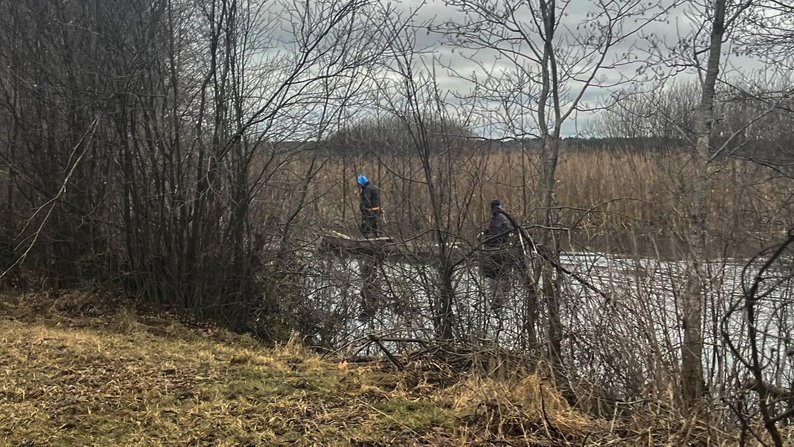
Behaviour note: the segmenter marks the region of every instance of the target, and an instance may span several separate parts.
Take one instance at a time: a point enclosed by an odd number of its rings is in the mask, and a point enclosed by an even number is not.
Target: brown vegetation
[[[108,306],[107,296],[71,292],[57,296],[33,295],[3,296],[0,300],[0,327],[3,331],[0,372],[4,385],[0,395],[0,445],[150,445],[154,444],[225,445],[642,445],[700,443],[713,446],[734,443],[737,438],[696,421],[679,418],[661,405],[651,410],[638,403],[634,413],[616,412],[610,418],[596,418],[568,405],[556,389],[553,380],[541,373],[513,375],[511,379],[486,379],[473,371],[453,373],[422,361],[409,364],[405,371],[396,372],[380,361],[350,363],[341,359],[320,359],[293,342],[272,348],[211,325],[197,325],[119,305]]]
[[[562,208],[560,222],[567,248],[681,259],[684,255],[687,219],[691,210],[692,157],[682,151],[642,151],[604,148],[599,150],[563,151],[558,172],[558,200]],[[358,215],[355,175],[364,172],[381,188],[385,211],[385,228],[390,235],[405,238],[428,236],[429,219],[427,190],[421,182],[421,166],[418,158],[410,155],[355,156],[334,154],[323,157],[323,167],[311,187],[308,211],[301,218],[305,235],[310,237],[323,229],[336,229],[355,234]],[[714,257],[730,256],[747,257],[780,237],[794,224],[794,183],[770,169],[744,160],[726,159],[720,161],[712,180],[712,199],[709,214],[710,254]],[[443,165],[446,158],[453,159],[453,187],[445,210],[450,221],[463,223],[460,237],[470,242],[488,219],[488,202],[498,197],[510,213],[519,218],[530,228],[541,225],[543,209],[540,200],[539,153],[491,149],[484,146],[436,156],[437,165]],[[266,196],[259,195],[260,210],[268,214],[280,211],[272,206],[281,201],[271,189]],[[285,172],[303,172],[305,162],[297,157]],[[288,185],[296,180],[285,176],[282,183]]]
[[[652,414],[651,421],[687,408],[695,435],[715,440],[710,424],[747,434],[760,415],[777,446],[776,426],[794,413],[785,402],[767,402],[764,385],[748,400],[745,375],[778,387],[791,386],[792,367],[780,354],[788,350],[792,273],[787,250],[794,237],[740,269],[741,262],[794,226],[790,159],[793,97],[787,35],[794,9],[775,0],[697,2],[670,47],[648,30],[681,16],[667,0],[581,3],[551,0],[446,0],[463,14],[454,23],[423,19],[413,6],[370,0],[201,0],[80,0],[76,1],[0,0],[7,12],[0,21],[0,249],[0,285],[46,293],[39,315],[64,305],[83,311],[92,304],[58,292],[102,285],[163,309],[173,309],[266,339],[284,341],[293,329],[321,348],[371,347],[369,339],[394,334],[474,350],[483,345],[514,349],[533,366],[548,364],[567,399],[601,418],[620,405],[632,407],[614,414]],[[11,323],[13,362],[11,403],[46,390],[71,394],[84,381],[95,388],[122,380],[119,364],[141,376],[169,376],[157,365],[177,361],[187,365],[191,376],[202,377],[210,358],[185,358],[186,345],[172,345],[136,360],[126,355],[149,341],[137,323],[114,311],[106,326],[123,328],[133,339],[82,337],[71,352],[68,340],[37,358],[25,339],[67,338],[62,327],[44,327],[42,336]],[[331,229],[357,234],[358,209],[354,177],[362,171],[383,191],[387,235],[421,246],[414,263],[318,256],[317,239]],[[554,443],[595,439],[525,408],[553,400],[524,378],[505,384],[475,383],[472,389],[526,390],[529,400],[512,399],[476,408],[520,422],[475,425],[491,435]],[[500,198],[518,231],[520,262],[510,278],[481,274],[475,237],[488,217],[487,202]],[[189,385],[206,391],[197,405],[213,401],[217,408],[178,407],[186,414],[231,414],[227,381]],[[563,141],[571,126],[594,115],[613,116],[593,131],[627,146],[594,148],[594,141]],[[288,411],[276,437],[306,433],[307,416],[328,413],[332,422],[344,416],[309,398],[311,412]],[[173,400],[164,392],[144,402],[128,401],[137,419],[158,415],[152,425],[169,423],[159,409]],[[287,379],[304,391],[309,378],[281,375],[257,398],[307,396],[279,390]],[[760,72],[718,71],[728,53],[759,60]],[[270,424],[260,414],[281,414],[281,408],[247,402],[245,424]],[[457,72],[445,49],[464,52],[476,66],[472,76]],[[58,381],[62,370],[81,373],[56,386],[34,380],[32,390],[19,377]],[[702,74],[698,83],[676,90],[673,81],[685,72]],[[94,393],[84,414],[103,414],[105,395]],[[409,397],[417,402],[442,395],[446,384]],[[272,379],[257,363],[257,371],[235,371],[260,382]],[[418,442],[427,442],[423,425],[404,422]],[[114,372],[99,383],[86,375],[93,367]],[[91,351],[94,343],[115,353],[116,363]],[[611,428],[597,441],[626,439]],[[46,429],[70,429],[79,423],[68,419]],[[31,370],[16,376],[15,363],[30,361]],[[461,82],[459,92],[443,86],[450,76]],[[395,438],[371,440],[365,430],[362,443],[391,443]],[[423,48],[430,33],[445,43]],[[676,442],[688,442],[693,432],[685,428]],[[236,362],[222,356],[216,372]],[[505,139],[499,143],[477,139],[479,134]],[[595,251],[587,256],[567,256],[562,252]],[[395,433],[373,422],[374,433]],[[151,384],[136,381],[125,388],[140,389]],[[397,416],[365,399],[378,412]],[[768,271],[781,276],[770,285]],[[654,140],[669,149],[655,152]]]

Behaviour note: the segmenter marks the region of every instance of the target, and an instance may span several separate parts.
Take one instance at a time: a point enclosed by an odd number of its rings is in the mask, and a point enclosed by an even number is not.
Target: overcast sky
[[[678,66],[674,68],[667,64],[653,64],[663,73],[649,82],[638,82],[637,68],[649,64],[651,54],[667,54],[668,51],[650,52],[648,35],[660,42],[659,48],[667,48],[683,41],[692,42],[693,30],[708,21],[694,0],[570,0],[566,2],[558,0],[558,4],[567,4],[555,37],[556,49],[566,55],[560,57],[563,73],[581,68],[583,64],[571,64],[583,51],[584,46],[571,43],[572,37],[582,38],[597,34],[579,26],[595,22],[587,13],[595,11],[597,3],[624,6],[629,2],[642,1],[641,11],[648,17],[662,9],[668,13],[644,26],[641,32],[633,33],[610,50],[606,62],[625,61],[624,54],[631,54],[632,63],[598,71],[597,81],[614,84],[611,88],[589,87],[582,96],[579,105],[579,109],[596,109],[608,103],[611,95],[628,88],[660,91],[662,78],[669,85],[671,79],[676,82],[685,82],[697,79],[696,69],[680,67],[681,58],[677,58]],[[468,80],[474,73],[482,80],[485,74],[480,65],[488,67],[495,71],[515,69],[515,64],[503,57],[498,59],[496,51],[471,51],[445,43],[442,33],[419,29],[415,35],[417,49],[432,48],[431,56],[424,61],[433,60],[437,83],[441,89],[463,96],[471,93],[473,84]],[[454,7],[448,5],[442,0],[393,0],[390,4],[405,15],[419,7],[414,23],[420,25],[431,22],[438,24],[451,20],[462,23],[465,16]],[[734,54],[730,40],[723,48],[723,76],[733,76],[755,72],[769,66],[751,58]],[[592,125],[601,111],[580,111],[571,114],[562,127],[562,136],[591,136]],[[507,122],[504,116],[496,117],[483,118],[477,131],[484,136],[499,138],[510,138],[522,132],[513,132],[494,124]],[[563,110],[580,92],[582,84],[579,80],[589,78],[590,71],[581,70],[566,83],[563,95]],[[536,113],[526,109],[522,121],[524,134],[537,134]],[[532,80],[520,88],[526,102],[535,104],[539,82]],[[537,45],[539,40],[529,11],[525,6],[518,15]],[[624,22],[616,33],[627,32],[646,22],[642,17],[633,17]],[[289,18],[281,31],[283,42],[290,42]],[[539,68],[536,63],[529,63],[531,73],[537,74]],[[787,70],[783,76],[792,84],[792,70]],[[615,85],[617,81],[630,79],[634,82]],[[497,102],[485,102],[484,106],[494,108]],[[705,32],[700,34],[701,39],[707,39],[709,26]],[[677,8],[665,9],[674,3],[682,3]],[[503,4],[504,0],[486,0],[492,3]],[[518,51],[527,55],[529,50],[525,47]],[[445,97],[453,103],[454,94]],[[512,0],[524,4],[531,0]],[[706,42],[701,40],[699,48]],[[647,69],[643,75],[650,73]],[[370,104],[363,107],[374,107]]]
[[[662,20],[650,23],[643,28],[643,33],[652,35],[669,45],[678,42],[682,36],[689,36],[694,27],[695,7],[689,2],[684,6],[671,10]],[[417,35],[417,43],[419,47],[434,46],[433,56],[459,73],[465,75],[480,71],[475,63],[462,56],[467,53],[472,58],[472,52],[462,51],[443,44],[441,35],[422,32]],[[630,50],[637,58],[636,63],[621,68],[603,70],[599,73],[606,80],[635,77],[637,67],[644,61],[648,60],[647,51],[648,41],[637,34],[613,49],[615,57]],[[566,38],[566,33],[577,34],[577,26],[588,20],[587,13],[594,10],[593,0],[572,0],[566,10],[558,34],[562,43]],[[448,6],[441,0],[428,0],[418,11],[417,22],[433,20],[439,22],[449,19],[461,20],[462,15],[454,7]],[[562,128],[564,136],[585,135],[589,129],[594,113],[574,113]],[[463,79],[452,75],[444,70],[437,70],[437,79],[440,87],[464,93],[472,86]],[[585,106],[596,106],[603,103],[611,91],[601,88],[590,88],[582,99]],[[484,64],[509,68],[510,64],[503,59],[496,61],[494,53],[480,52],[473,56],[475,60]],[[740,60],[734,56],[727,56],[728,62],[734,67],[749,71],[759,69],[759,64],[746,58]],[[397,7],[405,11],[418,7],[421,2],[416,0],[406,0],[396,3]],[[676,79],[694,79],[694,71],[690,70],[676,75]],[[570,95],[575,95],[581,84],[574,81],[569,83]],[[624,24],[625,29],[636,27],[636,23],[633,19]],[[645,4],[668,2],[674,0],[644,1]],[[529,28],[531,19],[527,10],[525,19]],[[654,84],[644,84],[646,88],[659,88]],[[579,48],[569,48],[567,50],[575,53]],[[649,12],[654,10],[648,7]]]

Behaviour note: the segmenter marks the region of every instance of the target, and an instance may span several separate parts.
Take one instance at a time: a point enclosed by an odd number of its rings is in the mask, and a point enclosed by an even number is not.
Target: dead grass
[[[233,334],[214,326],[182,324],[169,315],[140,314],[127,308],[117,311],[104,307],[101,295],[74,293],[57,297],[44,295],[0,296],[0,445],[31,446],[60,445],[348,445],[363,446],[396,445],[649,445],[648,440],[669,442],[659,429],[633,429],[637,421],[596,419],[571,408],[549,381],[536,374],[509,380],[467,377],[442,381],[418,364],[398,373],[389,369],[389,365],[376,362],[358,364],[320,359],[295,342],[269,348],[246,336]]]
[[[252,445],[389,443],[398,438],[418,443],[434,443],[439,431],[449,431],[459,417],[454,410],[439,408],[409,393],[391,394],[400,378],[384,373],[377,364],[356,367],[322,360],[305,352],[295,343],[269,349],[246,337],[234,335],[217,328],[190,329],[177,322],[136,317],[132,311],[122,311],[114,315],[66,317],[49,314],[34,320],[26,313],[7,313],[0,323],[1,340],[0,375],[3,384],[0,401],[0,437],[6,445]],[[6,308],[21,310],[20,300],[6,300]]]
[[[557,198],[561,207],[561,224],[572,229],[565,239],[575,248],[653,255],[660,250],[665,257],[681,257],[686,247],[679,239],[686,236],[693,203],[692,179],[695,175],[691,154],[684,152],[623,151],[622,150],[563,151],[558,167]],[[354,176],[363,171],[381,188],[386,232],[408,239],[423,234],[431,227],[429,198],[420,159],[411,155],[362,156],[358,155],[330,155],[322,159],[323,168],[309,186],[307,209],[297,220],[309,233],[326,227],[355,233],[358,205]],[[540,155],[536,152],[496,151],[486,147],[433,156],[431,162],[434,180],[443,198],[441,214],[452,233],[472,240],[488,219],[488,202],[498,197],[509,212],[531,225],[543,224],[543,217]],[[712,250],[715,255],[746,256],[775,240],[794,224],[794,183],[769,169],[741,160],[721,160],[715,163],[710,199],[709,231]],[[278,186],[264,189],[257,198],[255,212],[280,216],[288,212],[295,200],[284,200],[291,188]],[[307,161],[297,158],[285,165],[275,177],[278,185],[299,185]],[[268,222],[266,215],[260,221]]]

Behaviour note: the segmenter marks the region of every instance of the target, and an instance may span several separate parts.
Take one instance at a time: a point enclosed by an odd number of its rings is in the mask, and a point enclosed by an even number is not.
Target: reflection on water
[[[563,279],[564,361],[585,376],[619,374],[627,382],[651,376],[675,377],[682,339],[678,303],[685,290],[686,263],[592,253],[569,253],[562,256],[562,266],[575,272],[605,294],[607,299],[570,278]],[[374,354],[366,335],[373,333],[387,337],[433,339],[433,302],[439,287],[433,265],[402,262],[378,263],[374,291],[377,307],[371,319],[359,319],[362,308],[360,260],[329,256],[314,258],[306,272],[303,288],[309,304],[327,330],[318,335],[318,342],[337,349],[347,349],[354,353]],[[524,274],[516,273],[507,280],[501,298],[493,281],[483,278],[475,263],[464,263],[456,270],[454,278],[455,300],[454,305],[456,338],[470,343],[497,344],[504,348],[525,351],[531,347],[530,304],[537,304],[538,316],[534,328],[539,335],[544,333],[546,313],[542,302],[534,303],[534,295],[527,290]],[[732,260],[721,260],[707,263],[704,281],[704,368],[710,382],[716,383],[728,374],[734,363],[720,335],[720,320],[730,306],[743,296],[741,278],[743,264]],[[794,323],[787,309],[761,306],[761,318],[765,323],[764,333],[788,334]],[[742,346],[745,321],[743,313],[736,313],[728,325],[738,344]],[[770,378],[775,383],[788,384],[790,371],[782,357],[781,364]],[[791,287],[781,287],[773,291],[776,303],[791,301]],[[785,352],[785,342],[770,339],[765,342],[772,348]],[[388,345],[397,352],[416,348],[408,343]]]

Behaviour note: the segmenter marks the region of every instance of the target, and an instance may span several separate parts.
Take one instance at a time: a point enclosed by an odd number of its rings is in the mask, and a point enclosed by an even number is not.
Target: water
[[[685,263],[598,253],[567,253],[562,256],[561,265],[575,272],[607,296],[594,292],[569,276],[563,282],[562,317],[565,335],[563,342],[563,361],[582,377],[620,383],[627,393],[638,392],[650,382],[672,384],[677,376],[682,336],[679,305],[686,289],[687,267]],[[354,354],[378,354],[367,338],[372,333],[382,337],[431,340],[434,336],[433,326],[434,304],[431,298],[439,294],[434,266],[388,261],[379,265],[377,311],[371,320],[359,321],[362,279],[358,259],[331,257],[311,259],[303,286],[306,303],[315,312],[319,327],[317,341],[334,349]],[[482,277],[475,263],[463,263],[454,274],[455,336],[472,344],[500,347],[525,352],[530,346],[530,322],[527,311],[532,298],[520,273],[508,279],[503,306],[494,308],[494,283]],[[737,260],[715,260],[705,264],[703,302],[704,370],[709,388],[728,386],[731,381],[742,380],[743,370],[721,336],[722,318],[733,307],[734,311],[727,321],[728,333],[744,358],[748,348],[746,315],[739,303],[743,303],[742,272],[745,264]],[[759,304],[758,326],[762,334],[759,344],[765,359],[765,375],[768,382],[786,388],[794,379],[791,363],[786,355],[794,322],[791,307],[792,287],[782,268],[775,278],[767,280],[769,292]],[[546,326],[547,312],[540,301],[535,330],[542,337]],[[417,349],[415,343],[388,343],[388,349],[399,352]]]

